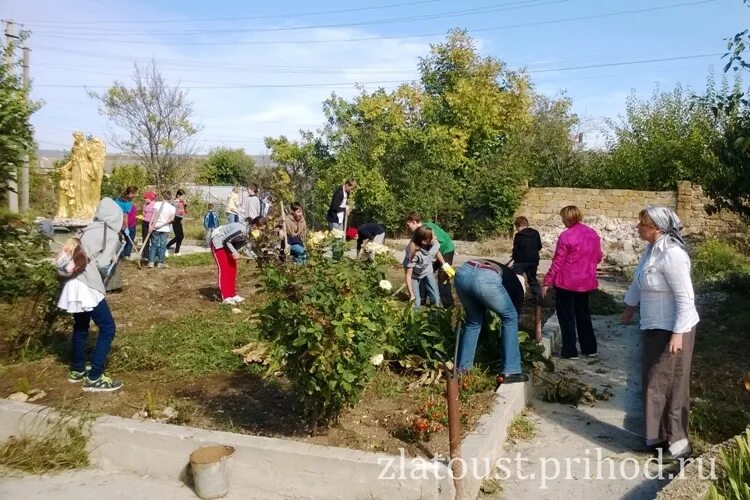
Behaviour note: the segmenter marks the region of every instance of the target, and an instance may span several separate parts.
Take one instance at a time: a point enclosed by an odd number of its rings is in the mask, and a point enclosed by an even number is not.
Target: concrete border
[[[89,453],[93,465],[104,469],[129,471],[154,477],[189,482],[189,454],[199,447],[208,444],[225,444],[235,447],[230,479],[233,492],[247,489],[264,493],[264,498],[327,499],[379,499],[450,500],[456,495],[453,482],[445,464],[428,462],[423,459],[402,459],[396,456],[308,444],[297,441],[215,431],[108,416],[95,419],[90,428]],[[0,400],[0,440],[5,440],[15,434],[38,431],[62,418],[57,412],[44,406]]]
[[[532,397],[532,381],[502,386],[496,391],[492,410],[481,417],[474,430],[462,440],[461,457],[468,469],[457,494],[447,461],[432,461],[309,444],[291,440],[223,432],[109,416],[99,417],[91,423],[89,445],[90,457],[94,466],[138,473],[164,479],[190,481],[189,456],[192,451],[206,444],[227,444],[235,448],[230,481],[234,491],[245,489],[266,493],[265,498],[283,498],[341,500],[364,499],[475,500],[483,481],[493,470],[493,465],[502,454],[509,426],[516,414],[523,410]],[[53,409],[43,406],[0,399],[0,441],[7,440],[11,435],[43,429],[63,418]],[[557,318],[554,314],[543,326],[543,340],[546,356],[559,351],[561,338]]]

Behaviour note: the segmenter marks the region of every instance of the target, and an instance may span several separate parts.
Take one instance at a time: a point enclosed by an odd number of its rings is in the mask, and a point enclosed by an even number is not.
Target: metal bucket
[[[234,447],[222,445],[211,445],[199,448],[190,454],[190,462],[196,494],[203,499],[210,499],[221,498],[228,494],[230,487],[229,477],[230,473],[231,459],[235,451]]]

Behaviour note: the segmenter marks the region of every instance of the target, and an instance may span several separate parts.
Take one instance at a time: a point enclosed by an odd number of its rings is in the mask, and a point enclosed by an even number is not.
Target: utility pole
[[[21,190],[20,209],[23,214],[29,211],[29,196],[30,186],[29,163],[28,151],[22,156],[21,179]],[[29,103],[29,92],[28,92],[30,84],[29,69],[30,49],[27,47],[23,47],[23,61],[22,65],[23,77],[23,84],[26,91],[25,95],[27,106]]]
[[[8,68],[12,68],[14,55],[14,43],[13,39],[18,39],[18,36],[14,34],[14,21],[5,21],[6,25],[5,29],[6,47],[7,51],[6,56],[6,64]],[[18,196],[16,178],[17,172],[11,172],[9,181],[7,194],[8,198],[8,208],[11,213],[18,213]]]

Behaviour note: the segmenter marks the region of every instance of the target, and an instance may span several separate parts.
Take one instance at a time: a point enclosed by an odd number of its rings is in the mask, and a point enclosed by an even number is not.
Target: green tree
[[[527,134],[520,136],[520,160],[525,162],[530,184],[538,186],[579,186],[585,183],[582,168],[584,163],[583,154],[576,149],[572,136],[579,123],[578,116],[571,111],[572,100],[565,96],[553,98],[538,94],[534,94],[533,117]]]
[[[506,151],[514,138],[526,130],[531,120],[531,97],[527,77],[508,70],[502,62],[494,58],[480,56],[472,40],[463,31],[452,31],[443,43],[435,44],[420,63],[420,82],[405,84],[390,92],[380,89],[373,92],[361,91],[350,101],[333,95],[323,104],[327,123],[317,136],[307,133],[291,154],[282,155],[288,148],[284,138],[275,143],[267,142],[277,163],[298,166],[293,170],[312,183],[311,200],[317,214],[324,214],[333,190],[348,177],[356,177],[360,184],[354,196],[352,223],[379,221],[392,230],[401,228],[406,211],[419,210],[425,217],[436,221],[459,237],[478,237],[485,233],[507,229],[516,203],[521,164],[508,162]]]
[[[112,142],[120,149],[137,157],[147,172],[151,181],[159,187],[175,184],[185,179],[190,173],[188,158],[194,151],[194,137],[200,129],[193,121],[193,107],[187,97],[187,93],[176,86],[170,86],[159,71],[154,60],[147,66],[135,64],[132,87],[117,81],[104,93],[89,92],[89,96],[99,102],[99,112],[109,118],[124,133],[111,138]]]
[[[20,75],[20,61],[13,55],[18,45],[23,43],[29,36],[29,31],[22,31],[17,42],[11,42],[5,46],[0,63],[0,193],[4,193],[8,188],[8,182],[16,178],[16,171],[22,163],[24,157],[35,150],[33,134],[33,128],[30,122],[31,115],[40,108],[40,103],[29,101],[30,87],[24,86]]]
[[[135,186],[141,194],[148,181],[146,171],[139,165],[119,165],[114,168],[111,174],[104,176],[101,192],[102,196],[110,197],[114,199],[122,195],[125,189],[130,186]]]
[[[732,91],[725,90],[717,94],[710,93],[696,100],[697,105],[708,105],[719,123],[721,134],[712,144],[712,149],[719,159],[719,166],[707,173],[703,181],[704,190],[713,200],[712,210],[729,210],[750,219],[750,100],[741,89],[739,79]],[[750,69],[750,62],[747,58],[748,47],[750,47],[750,31],[746,29],[728,40],[728,52],[723,56],[729,59],[725,67],[725,73],[731,69],[745,75]],[[750,6],[750,0],[742,0],[746,6]]]
[[[200,178],[211,184],[238,185],[246,185],[254,173],[256,168],[255,162],[251,156],[247,155],[243,149],[234,149],[219,147],[211,150],[201,166]]]
[[[716,140],[717,132],[713,119],[705,106],[695,105],[690,92],[678,85],[671,92],[661,92],[657,88],[650,100],[640,100],[633,94],[627,99],[625,116],[620,123],[609,122],[613,131],[608,140],[610,155],[604,163],[601,181],[602,187],[650,190],[673,190],[678,180],[699,180],[717,166],[716,156],[708,146]]]

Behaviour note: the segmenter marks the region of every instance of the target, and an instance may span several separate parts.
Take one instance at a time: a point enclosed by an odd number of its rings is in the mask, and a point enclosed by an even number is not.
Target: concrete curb
[[[556,312],[551,316],[550,316],[543,326],[542,333],[542,344],[544,347],[544,351],[543,355],[549,359],[552,355],[559,355],[562,343],[561,332],[559,323]]]
[[[93,466],[128,471],[165,479],[190,481],[188,458],[192,451],[206,444],[226,444],[236,448],[230,480],[234,491],[245,489],[267,493],[267,498],[326,499],[337,500],[365,499],[475,500],[485,477],[489,476],[497,459],[502,456],[509,426],[516,414],[523,410],[532,397],[532,382],[501,386],[496,393],[491,411],[480,419],[475,429],[462,440],[461,457],[467,470],[461,481],[460,491],[456,494],[451,472],[446,463],[302,443],[297,441],[216,431],[109,416],[98,417],[90,426],[89,451]],[[62,418],[54,409],[43,406],[0,399],[0,442],[18,433],[38,432]],[[559,352],[561,337],[557,316],[553,314],[543,326],[543,340],[546,356]]]
[[[492,473],[496,462],[503,453],[503,448],[507,438],[508,429],[516,414],[523,410],[531,397],[532,391],[532,381],[524,383],[518,383],[500,386],[495,395],[492,411],[481,418],[477,425],[475,430],[466,436],[462,443],[461,454],[466,471],[466,475],[462,478],[459,493],[456,497],[461,500],[472,500],[476,499],[484,479]]]
[[[327,499],[425,499],[446,500],[455,498],[455,491],[450,472],[443,463],[302,443],[296,441],[238,434],[107,416],[95,419],[90,428],[89,451],[92,465],[103,468],[123,470],[165,479],[189,481],[190,475],[188,462],[190,453],[201,446],[209,444],[226,444],[235,448],[230,480],[234,492],[246,489],[267,493],[264,498]],[[0,400],[0,440],[6,440],[13,434],[38,432],[62,418],[53,409],[37,405]]]

